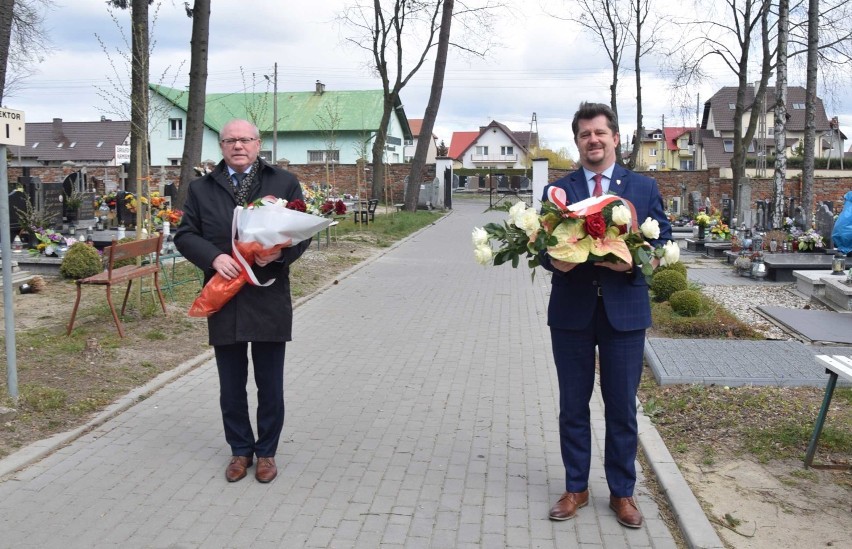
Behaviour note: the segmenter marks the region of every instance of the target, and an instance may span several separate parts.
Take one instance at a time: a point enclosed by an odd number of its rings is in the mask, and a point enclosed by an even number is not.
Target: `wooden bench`
[[[374,221],[375,212],[378,205],[378,199],[371,199],[367,201],[361,201],[357,209],[353,209],[353,218],[354,222],[368,223],[370,221]]]
[[[166,307],[163,295],[159,285],[158,277],[161,269],[160,260],[160,252],[162,245],[163,237],[161,233],[158,237],[132,241],[120,244],[113,238],[112,245],[104,250],[107,264],[106,270],[93,276],[77,280],[77,289],[76,300],[71,315],[67,330],[67,335],[71,334],[81,297],[81,290],[83,285],[98,285],[106,287],[106,295],[109,306],[120,337],[124,336],[123,328],[115,309],[112,299],[111,290],[113,285],[128,282],[120,314],[124,315],[133,280],[149,275],[153,275],[153,281],[163,312],[166,313]],[[140,257],[147,259],[152,255],[150,262],[140,265],[135,264],[118,267],[114,266],[118,261]]]
[[[822,405],[816,421],[806,454],[804,462],[805,468],[811,467],[818,442],[832,398],[837,382],[839,376],[852,383],[852,357],[840,355],[816,355],[816,358],[826,365],[826,373],[830,374],[826,388]],[[831,466],[819,466],[823,468],[828,468]]]

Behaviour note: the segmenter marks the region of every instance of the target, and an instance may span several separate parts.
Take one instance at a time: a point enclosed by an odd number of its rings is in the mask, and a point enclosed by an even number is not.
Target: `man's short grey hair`
[[[243,122],[250,125],[255,138],[260,139],[260,133],[256,125],[249,121],[244,119],[234,119],[227,122],[222,128],[219,134],[220,141],[223,138],[222,133],[224,132],[225,128],[234,123],[239,122]]]

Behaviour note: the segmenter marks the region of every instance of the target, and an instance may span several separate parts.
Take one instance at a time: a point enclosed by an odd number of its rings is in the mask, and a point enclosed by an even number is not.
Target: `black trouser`
[[[283,392],[283,375],[286,343],[270,342],[251,342],[251,353],[257,390],[257,440],[254,436],[250,420],[246,388],[248,376],[248,343],[242,342],[229,345],[214,346],[220,385],[220,403],[226,440],[235,456],[247,456],[270,457],[275,456],[283,426],[285,411]]]

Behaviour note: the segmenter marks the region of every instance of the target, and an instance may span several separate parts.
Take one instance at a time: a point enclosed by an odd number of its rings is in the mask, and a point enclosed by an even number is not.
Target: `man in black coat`
[[[218,311],[208,318],[209,343],[214,347],[220,383],[220,401],[226,441],[231,447],[232,457],[226,471],[226,480],[235,482],[243,478],[257,456],[256,480],[264,483],[272,481],[277,475],[275,456],[284,422],[283,374],[286,342],[291,339],[292,313],[288,267],[309,247],[310,239],[256,259],[252,269],[262,283],[274,278],[275,282],[269,286],[246,285]],[[221,129],[220,142],[223,159],[210,173],[190,183],[182,219],[173,240],[181,254],[205,272],[205,283],[216,273],[229,280],[240,275],[240,265],[232,256],[232,220],[235,207],[269,195],[288,200],[303,199],[300,183],[293,174],[268,164],[258,158],[261,142],[258,128],[246,120],[231,120]],[[252,431],[246,394],[249,342],[258,395],[257,439]]]

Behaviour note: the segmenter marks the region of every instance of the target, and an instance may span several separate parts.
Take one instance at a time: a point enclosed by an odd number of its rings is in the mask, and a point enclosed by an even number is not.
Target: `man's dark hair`
[[[614,135],[618,133],[618,124],[617,117],[613,110],[605,104],[599,103],[582,102],[579,108],[575,114],[572,123],[572,128],[576,142],[579,129],[579,120],[590,120],[598,116],[602,115],[606,117],[608,126]]]

